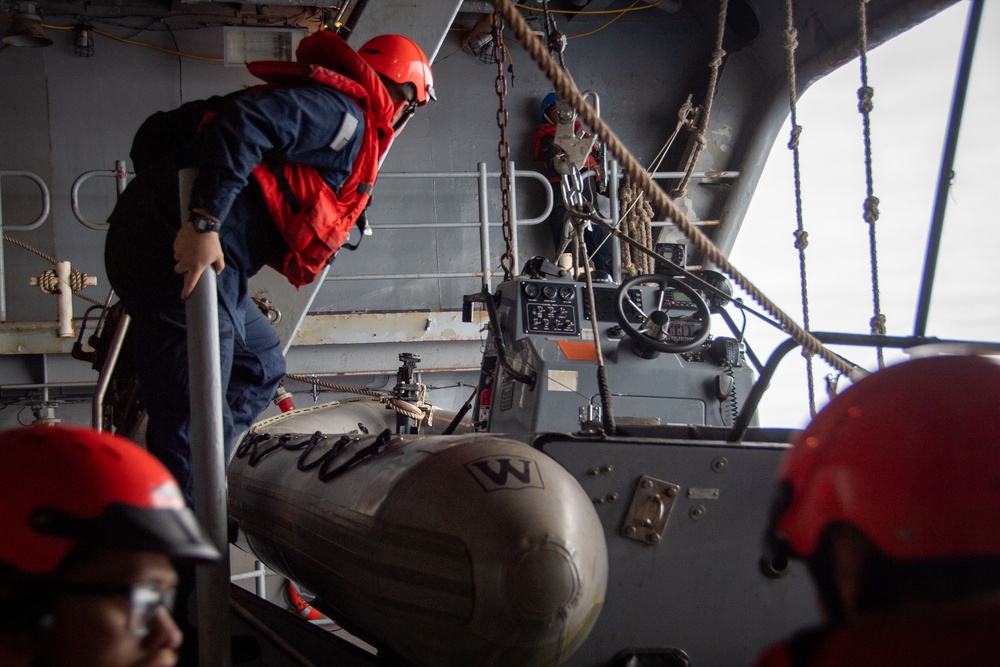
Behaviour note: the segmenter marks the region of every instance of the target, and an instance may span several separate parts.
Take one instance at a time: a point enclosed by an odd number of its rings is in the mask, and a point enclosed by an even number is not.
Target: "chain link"
[[[500,139],[498,145],[498,155],[500,163],[500,178],[502,231],[505,244],[505,251],[500,260],[504,275],[504,281],[512,281],[514,272],[513,261],[513,238],[510,205],[510,176],[509,172],[510,150],[506,135],[508,115],[505,105],[505,97],[507,90],[507,84],[504,72],[505,52],[502,36],[504,25],[503,17],[498,11],[494,15],[494,31],[493,48],[494,58],[497,65],[496,90],[499,100],[497,115],[497,122],[500,132]]]

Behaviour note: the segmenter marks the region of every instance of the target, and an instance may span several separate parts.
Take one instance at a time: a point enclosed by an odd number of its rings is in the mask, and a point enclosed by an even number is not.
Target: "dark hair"
[[[0,563],[0,632],[17,632],[36,628],[41,620],[49,611],[53,598],[46,577],[35,575],[27,575],[3,563]]]
[[[392,97],[397,101],[404,101],[415,105],[417,98],[417,90],[415,85],[410,82],[399,83],[388,77],[378,72],[379,77]]]
[[[1000,556],[968,556],[911,560],[894,558],[885,554],[859,529],[849,523],[839,522],[826,527],[814,554],[806,561],[819,594],[831,619],[836,622],[845,618],[835,578],[834,540],[844,537],[854,540],[864,548],[863,569],[859,589],[858,611],[865,611],[896,608],[913,603],[934,603],[982,594],[989,591],[1000,590]]]
[[[55,571],[43,574],[27,574],[4,563],[0,563],[0,631],[20,631],[38,628],[41,621],[50,611],[53,602],[60,592],[60,582],[64,580],[66,572],[80,565],[102,557],[106,554],[106,548],[100,546],[83,543],[78,545],[69,551]]]

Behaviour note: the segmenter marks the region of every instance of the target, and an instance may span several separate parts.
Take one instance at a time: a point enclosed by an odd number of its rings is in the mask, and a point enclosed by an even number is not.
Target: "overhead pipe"
[[[347,21],[344,25],[346,32],[344,35],[345,40],[349,40],[351,34],[352,34],[368,4],[368,0],[358,0]]]

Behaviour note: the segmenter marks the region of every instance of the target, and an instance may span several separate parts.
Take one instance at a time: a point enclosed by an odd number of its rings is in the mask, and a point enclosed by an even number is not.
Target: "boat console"
[[[650,426],[672,424],[725,427],[732,426],[753,383],[753,371],[747,364],[739,343],[731,337],[711,337],[711,299],[682,280],[660,274],[639,276],[620,285],[607,282],[593,282],[593,307],[596,317],[592,318],[586,283],[553,273],[536,272],[531,276],[501,284],[487,308],[494,315],[492,345],[484,360],[484,384],[491,389],[480,396],[486,410],[480,410],[488,431],[501,433],[576,432],[602,420],[596,340],[601,347],[615,424]]]

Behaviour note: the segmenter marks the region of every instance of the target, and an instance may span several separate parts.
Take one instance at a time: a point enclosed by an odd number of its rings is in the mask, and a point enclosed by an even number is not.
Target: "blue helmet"
[[[557,96],[555,92],[549,92],[543,99],[540,106],[540,121],[545,123],[547,110],[557,102]]]

